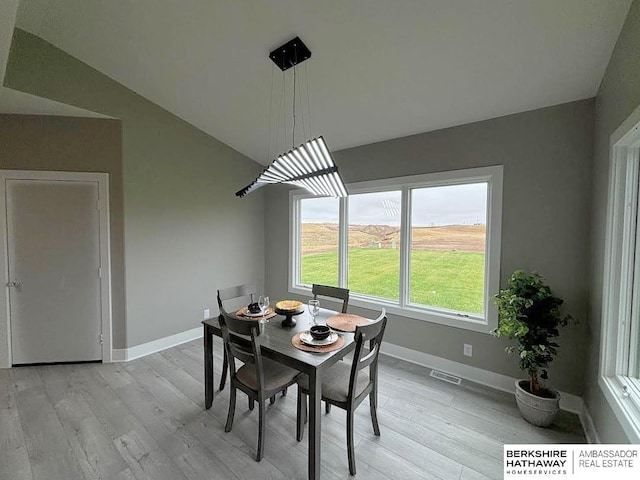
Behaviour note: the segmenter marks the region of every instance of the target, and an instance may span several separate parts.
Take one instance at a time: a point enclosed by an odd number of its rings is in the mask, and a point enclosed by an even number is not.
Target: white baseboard
[[[515,378],[446,359],[393,344],[382,342],[381,353],[389,356],[454,375],[473,382],[511,393],[515,393]],[[560,402],[561,409],[577,414],[582,417],[585,410],[583,398],[569,393],[560,392],[561,397]]]
[[[585,404],[584,408],[580,415],[580,418],[586,438],[589,444],[601,444],[597,431],[589,410]]]
[[[125,349],[112,349],[112,362],[126,362],[154,353],[197,339],[203,337],[203,327],[199,327],[139,345]]]

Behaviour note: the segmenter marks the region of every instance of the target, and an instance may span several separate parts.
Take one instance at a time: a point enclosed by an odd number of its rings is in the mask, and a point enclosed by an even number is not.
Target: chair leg
[[[276,400],[276,396],[274,394],[271,398],[270,396],[270,405],[273,405],[274,404]]]
[[[299,392],[299,398],[298,396],[299,402],[298,402],[300,409],[301,407],[301,417],[302,423],[303,425],[307,423],[308,422],[307,403],[307,394]]]
[[[223,363],[221,377],[219,388],[221,392],[225,387],[228,368],[228,361],[226,349],[224,349],[223,352]]]
[[[331,410],[331,405],[330,403],[325,401],[325,410],[326,414],[329,414]]]
[[[225,427],[225,432],[231,432],[234,417],[236,402],[236,389],[232,384],[230,387],[230,396],[228,413],[227,420]]]
[[[348,458],[349,470],[351,475],[356,475],[355,455],[354,442],[354,410],[347,410],[347,444]]]
[[[304,425],[305,421],[304,417],[306,412],[306,399],[303,398],[302,392],[298,389],[297,402],[296,430],[296,439],[299,443],[302,440],[304,431]]]
[[[375,391],[372,391],[369,396],[370,412],[375,436],[380,436],[380,431],[377,416],[377,396]]]
[[[307,402],[308,396],[305,394],[303,394],[303,423],[306,424],[308,423],[308,400]]]
[[[258,445],[256,457],[256,461],[260,462],[262,460],[264,452],[264,443],[266,426],[265,425],[265,417],[266,413],[265,408],[265,401],[259,401],[259,420]]]
[[[248,397],[248,407],[251,412],[254,408],[254,400],[250,397]]]

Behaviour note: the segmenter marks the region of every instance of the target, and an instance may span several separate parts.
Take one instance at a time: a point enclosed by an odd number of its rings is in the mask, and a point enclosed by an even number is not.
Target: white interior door
[[[102,360],[100,336],[102,330],[100,284],[100,229],[98,205],[98,182],[86,181],[6,180],[7,242],[12,359],[14,365],[22,364]]]

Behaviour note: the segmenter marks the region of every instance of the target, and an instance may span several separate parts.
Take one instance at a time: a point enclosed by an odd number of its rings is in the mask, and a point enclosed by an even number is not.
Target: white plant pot
[[[527,385],[530,380],[516,380],[515,384],[516,388],[515,394],[518,407],[523,417],[532,424],[541,427],[547,427],[552,424],[559,410],[559,405],[560,395],[556,390],[548,389],[554,396],[554,398],[546,398],[537,396],[530,393],[521,386],[521,384]]]

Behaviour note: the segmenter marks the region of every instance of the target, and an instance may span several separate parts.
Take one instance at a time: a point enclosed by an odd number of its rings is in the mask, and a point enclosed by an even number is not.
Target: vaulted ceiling
[[[307,136],[323,134],[331,149],[335,150],[595,96],[632,0],[329,0],[317,1],[285,0],[21,0],[15,25],[48,41],[255,160],[267,164],[280,149],[291,147],[292,71],[282,74],[266,57],[270,50],[299,34],[312,51],[312,58],[299,68],[298,133],[305,126]]]
[[[97,117],[106,118],[106,116],[79,108],[4,87],[0,83],[0,113],[7,114],[61,115],[68,116]],[[19,0],[1,0],[0,5],[0,80],[3,80],[14,28]]]

